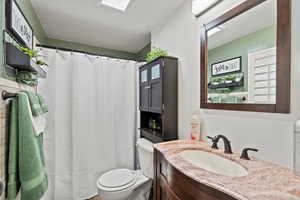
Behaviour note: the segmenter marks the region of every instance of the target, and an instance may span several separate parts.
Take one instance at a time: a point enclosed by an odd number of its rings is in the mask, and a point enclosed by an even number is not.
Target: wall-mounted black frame
[[[214,63],[211,64],[211,75],[212,77],[223,76],[223,75],[235,73],[242,72],[242,56],[238,56],[240,57],[236,57],[229,59]],[[239,59],[240,61],[239,70],[237,70],[233,71],[220,74],[214,75],[213,72],[213,65],[219,64],[222,63],[233,60],[236,60],[234,59]]]
[[[6,0],[5,8],[6,24],[6,29],[17,39],[20,44],[30,49],[33,49],[33,44],[34,32],[29,22],[25,16],[22,10],[15,0]],[[13,5],[17,5],[16,6],[22,15],[23,18],[26,23],[25,26],[31,30],[31,44],[30,47],[20,34],[14,29],[12,19],[12,11]]]

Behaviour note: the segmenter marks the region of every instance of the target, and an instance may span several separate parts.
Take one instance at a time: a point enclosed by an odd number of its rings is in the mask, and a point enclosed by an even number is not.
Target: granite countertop
[[[250,161],[240,159],[240,155],[236,154],[228,155],[223,153],[225,150],[215,150],[210,148],[209,144],[202,142],[182,140],[156,144],[154,147],[163,154],[170,164],[187,176],[201,183],[209,186],[225,193],[239,200],[300,200],[300,177],[296,176],[291,169],[284,168],[270,162],[260,160],[252,157]],[[217,174],[210,172],[195,166],[187,161],[177,154],[185,150],[200,150],[212,153],[233,161],[243,166],[248,171],[248,175],[243,177],[230,177]]]

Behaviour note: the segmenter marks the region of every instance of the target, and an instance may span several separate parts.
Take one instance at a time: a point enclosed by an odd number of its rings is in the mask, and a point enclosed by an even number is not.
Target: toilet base
[[[152,184],[152,180],[150,180],[148,181],[135,190],[132,194],[128,199],[129,200],[149,200],[150,192],[151,194]]]

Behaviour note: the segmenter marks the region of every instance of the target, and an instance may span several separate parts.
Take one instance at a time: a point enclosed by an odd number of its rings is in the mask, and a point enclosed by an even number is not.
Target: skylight
[[[193,0],[192,5],[192,11],[194,15],[198,16],[202,14],[210,8],[215,5],[222,0]]]
[[[102,0],[102,4],[116,9],[120,10],[124,12],[127,8],[130,2],[130,0]]]

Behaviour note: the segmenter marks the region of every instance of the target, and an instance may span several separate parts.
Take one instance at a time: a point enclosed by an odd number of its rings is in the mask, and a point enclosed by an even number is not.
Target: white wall
[[[293,168],[293,127],[295,122],[300,116],[300,77],[300,62],[300,25],[296,20],[300,18],[300,14],[297,10],[300,6],[300,0],[292,0],[293,5],[292,22],[292,113],[288,115],[231,111],[209,110],[200,110],[204,121],[204,130],[205,134],[210,135],[224,134],[230,138],[232,142],[233,148],[236,152],[240,152],[243,147],[255,147],[261,150],[255,155],[263,159],[272,161],[289,168]],[[152,45],[167,50],[172,56],[176,56],[180,59],[179,88],[179,134],[180,138],[187,138],[190,130],[189,125],[193,111],[199,110],[200,104],[200,31],[202,24],[207,23],[244,0],[226,0],[200,18],[196,19],[191,12],[191,1],[186,1],[179,9],[153,29],[152,34]]]

